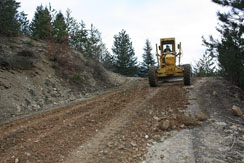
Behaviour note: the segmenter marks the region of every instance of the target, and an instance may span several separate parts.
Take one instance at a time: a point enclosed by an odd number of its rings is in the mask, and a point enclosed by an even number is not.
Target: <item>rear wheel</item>
[[[152,66],[154,67],[149,67],[149,74],[148,72],[149,79],[149,83],[151,87],[156,87],[158,84],[158,79],[156,73],[156,69],[157,71],[156,67]]]
[[[184,64],[184,85],[191,85],[191,80],[192,74],[191,65],[190,64],[186,64],[185,66]]]

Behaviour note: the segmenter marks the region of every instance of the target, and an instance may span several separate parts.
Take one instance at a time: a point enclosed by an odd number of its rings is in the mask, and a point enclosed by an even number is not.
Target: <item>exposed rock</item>
[[[136,147],[138,145],[134,142],[132,142],[130,143],[132,147]]]
[[[195,118],[200,121],[204,121],[208,119],[209,118],[208,115],[207,115],[203,113],[199,113],[201,114],[197,114],[196,113]]]
[[[198,125],[197,121],[190,116],[182,115],[180,115],[177,117],[179,121],[183,124],[187,126],[193,126]]]
[[[19,106],[15,107],[17,108],[17,113],[20,113],[21,111],[21,107]]]
[[[153,118],[158,121],[161,119],[156,116],[153,117]]]
[[[177,124],[177,121],[175,120],[171,120],[170,123],[170,128],[175,129]],[[174,116],[176,117],[176,115]],[[173,118],[174,118],[174,117],[173,116]],[[177,118],[175,118],[175,119],[176,119]]]
[[[212,94],[214,95],[212,96],[217,96],[217,92],[215,91],[214,90]]]
[[[161,136],[159,135],[155,135],[153,136],[153,140],[154,140],[158,142],[162,141],[161,140]]]
[[[242,116],[243,114],[243,113],[240,107],[239,107],[235,105],[233,105],[232,109],[233,115],[238,116]]]
[[[106,145],[110,148],[114,147],[113,146],[113,142],[110,142]]]
[[[126,150],[127,148],[123,145],[119,145],[118,149],[122,150]]]
[[[19,159],[17,157],[15,160],[15,163],[19,163]]]
[[[179,126],[181,127],[179,128],[184,128],[186,126],[183,124]]]
[[[162,155],[161,153],[160,158],[163,159],[164,157],[163,153]]]
[[[164,120],[160,126],[161,129],[163,130],[167,130],[168,129],[170,125],[170,121],[169,120],[165,120],[165,122]]]
[[[106,151],[105,149],[103,152],[104,155],[107,155],[108,153],[107,149]]]
[[[9,84],[5,83],[4,83],[0,81],[0,88],[1,86],[4,87],[6,89],[10,89],[11,87]]]
[[[27,152],[25,152],[25,155],[30,156],[31,154]]]
[[[222,126],[226,126],[227,124],[224,122],[215,122],[216,125]]]
[[[235,131],[239,129],[238,128],[237,125],[234,125],[230,126],[230,129],[235,130]],[[233,132],[233,131],[232,130],[232,132]]]

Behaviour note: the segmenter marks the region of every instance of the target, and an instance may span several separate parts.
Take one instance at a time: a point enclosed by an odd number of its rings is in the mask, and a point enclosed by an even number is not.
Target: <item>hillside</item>
[[[85,57],[80,53],[76,51],[68,49],[63,46],[42,41],[36,41],[26,37],[10,38],[1,37],[0,40],[0,115],[0,122],[3,122],[27,115],[64,105],[71,102],[83,99],[90,96],[95,93],[96,94],[109,88],[120,85],[129,79],[108,71],[101,65],[91,59]]]

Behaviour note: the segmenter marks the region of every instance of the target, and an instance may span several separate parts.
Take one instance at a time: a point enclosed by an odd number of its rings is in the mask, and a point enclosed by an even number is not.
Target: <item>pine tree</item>
[[[69,34],[70,36],[69,42],[70,42],[71,47],[83,53],[87,52],[86,51],[86,48],[87,44],[86,46],[88,39],[88,32],[86,28],[85,29],[85,24],[82,20],[80,23],[74,23],[72,29],[71,33]]]
[[[69,35],[70,35],[73,30],[72,28],[76,25],[74,24],[77,24],[76,20],[71,16],[71,11],[72,10],[68,9],[67,8],[65,18],[65,22],[67,26],[66,30]]]
[[[114,62],[114,56],[110,54],[108,50],[105,48],[103,53],[102,54],[101,62],[105,68],[106,68],[112,71],[115,71]]]
[[[52,18],[51,14],[48,8],[46,6],[45,8],[41,5],[37,7],[36,10],[35,14],[30,26],[32,37],[35,39],[52,39],[52,34],[53,28],[51,23],[52,19]]]
[[[82,20],[79,24],[71,15],[71,11],[67,8],[66,13],[65,22],[67,26],[66,30],[68,34],[69,46],[81,52],[86,56],[91,57],[96,60],[102,63],[103,61],[103,57],[108,54],[107,48],[106,48],[104,42],[103,44],[101,34],[92,24],[90,29],[86,29],[86,25]]]
[[[203,40],[204,44],[208,47],[208,50],[212,56],[218,58],[219,66],[225,77],[233,83],[244,88],[244,67],[243,63],[244,59],[244,40],[243,36],[244,32],[244,23],[243,25],[244,19],[243,15],[244,13],[244,0],[212,0],[214,3],[231,8],[231,10],[223,13],[219,12],[217,14],[221,25],[217,29],[221,36],[221,40],[216,40],[211,35],[209,41]]]
[[[0,34],[7,36],[16,36],[19,34],[20,30],[20,24],[18,21],[18,13],[17,9],[20,7],[20,3],[15,1],[16,0],[0,0]]]
[[[146,77],[148,75],[148,71],[147,67],[144,67],[146,66],[142,63],[140,63],[138,67],[138,76],[142,77]]]
[[[143,57],[143,63],[146,68],[147,66],[147,70],[151,65],[152,67],[155,63],[154,57],[153,57],[151,44],[149,40],[147,39],[145,44],[146,44],[143,50],[144,50]]]
[[[214,63],[213,58],[206,53],[201,56],[203,57],[199,59],[199,60],[193,68],[193,74],[194,74],[199,77],[203,77],[216,75],[215,74],[215,65],[214,67],[215,61]]]
[[[71,16],[71,10],[69,9],[66,10],[65,22],[67,26],[66,31],[68,34],[68,43],[70,47],[75,49],[78,50],[79,48],[77,46],[77,41],[76,36],[75,36],[77,32],[79,29],[79,25],[75,19]]]
[[[83,53],[85,53],[86,45],[88,41],[88,29],[87,31],[85,23],[81,20],[81,21],[79,24],[71,15],[71,10],[69,9],[66,10],[65,22],[67,26],[66,30],[68,34],[68,42],[70,47],[79,51]]]
[[[105,45],[102,41],[101,34],[93,25],[91,25],[91,29],[89,30],[88,31],[88,39],[85,45],[86,45],[85,50],[85,55],[86,55],[93,58],[98,61],[102,61],[101,60],[104,50],[106,51],[106,49]]]
[[[128,34],[127,35],[125,30],[122,30],[119,34],[114,36],[114,44],[112,48],[112,50],[115,56],[115,63],[116,71],[124,75],[131,76],[135,75],[136,74],[138,70],[137,65],[137,58],[135,57],[135,53],[133,47],[132,48],[132,43]]]
[[[155,61],[153,57],[151,44],[149,40],[147,38],[145,45],[146,46],[142,49],[144,50],[143,57],[143,61],[140,69],[141,73],[144,73],[144,76],[148,74],[147,73],[149,69],[149,67],[155,65]]]
[[[7,36],[17,36],[21,34],[24,35],[29,35],[29,22],[27,18],[27,16],[23,11],[21,12],[18,11],[19,6],[20,8],[20,3],[15,1],[16,0],[0,0],[0,34]]]
[[[67,26],[65,22],[65,19],[62,13],[60,11],[56,16],[54,21],[53,24],[53,36],[55,41],[59,43],[68,43],[68,39]]]
[[[28,21],[27,16],[24,12],[20,12],[18,15],[18,21],[20,25],[20,29],[19,29],[21,34],[26,36],[30,36],[29,19]]]

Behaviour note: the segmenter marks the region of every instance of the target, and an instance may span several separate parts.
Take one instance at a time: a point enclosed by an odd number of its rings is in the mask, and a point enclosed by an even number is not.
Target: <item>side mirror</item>
[[[161,50],[161,46],[159,46],[159,50]]]

